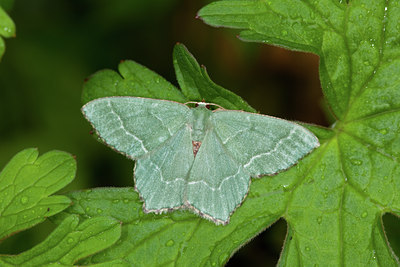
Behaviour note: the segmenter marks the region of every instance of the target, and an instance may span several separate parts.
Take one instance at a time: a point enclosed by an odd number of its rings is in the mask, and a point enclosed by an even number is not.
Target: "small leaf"
[[[43,221],[48,217],[53,215],[63,210],[70,205],[70,200],[65,196],[48,196],[62,188],[71,182],[75,175],[76,167],[76,163],[72,156],[64,152],[58,151],[51,151],[39,157],[37,149],[26,149],[15,155],[2,171],[0,175],[0,240],[14,233],[31,227]]]
[[[78,216],[73,215],[65,218],[52,234],[47,237],[45,241],[31,249],[18,255],[12,256],[0,256],[0,263],[10,266],[49,266],[61,266],[71,266],[79,260],[92,254],[100,251],[108,247],[117,241],[121,234],[121,226],[119,222],[109,217],[101,217],[91,218],[81,221]]]
[[[173,53],[176,76],[182,91],[188,99],[199,102],[200,101],[217,104],[227,109],[231,109],[242,110],[252,112],[256,112],[253,108],[246,103],[242,98],[228,90],[225,89],[211,81],[204,66],[200,67],[197,61],[184,45],[178,43],[174,48],[174,53]]]
[[[131,96],[170,100],[185,103],[187,100],[179,90],[162,77],[150,70],[135,62],[130,60],[120,62],[119,66],[119,70],[122,77],[114,71],[110,70],[103,70],[96,73],[90,77],[85,83],[83,87],[82,102],[86,103],[94,99],[109,96]]]
[[[2,37],[7,38],[11,37],[15,37],[15,25],[14,23],[1,6],[0,7],[0,61],[5,51],[4,39],[3,41]]]

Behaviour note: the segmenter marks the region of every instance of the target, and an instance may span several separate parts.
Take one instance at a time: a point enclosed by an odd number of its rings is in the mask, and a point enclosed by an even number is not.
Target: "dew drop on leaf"
[[[366,218],[368,214],[365,210],[361,215],[362,218]]]
[[[130,201],[128,199],[124,199],[123,201],[124,203],[128,203]]]
[[[229,256],[227,253],[222,253],[224,254],[220,255],[219,259],[221,267],[225,262],[226,260]]]
[[[6,32],[11,33],[11,29],[7,27],[3,27],[3,30]]]
[[[24,196],[21,198],[21,203],[24,204],[26,204],[28,201],[28,197]]]
[[[322,217],[318,217],[317,220],[318,224],[321,224],[322,220]]]
[[[169,247],[173,246],[175,242],[171,239],[172,240],[170,240],[166,242],[166,246]]]
[[[70,238],[66,241],[69,243],[73,243],[74,241],[74,239],[72,238]]]
[[[88,212],[90,211],[90,207],[88,207],[85,209],[87,213]]]
[[[307,250],[305,251],[310,251],[310,248],[308,247],[304,248]]]
[[[113,203],[118,203],[119,201],[120,200],[117,199],[113,200]]]
[[[103,210],[99,208],[97,209],[97,213],[99,213],[99,214],[103,212]]]
[[[287,190],[288,192],[290,188],[289,185],[283,185],[283,189],[286,193]]]
[[[379,132],[384,135],[386,135],[388,132],[388,130],[386,129],[381,129]]]
[[[362,161],[357,159],[353,159],[352,161],[351,159],[351,163],[354,165],[361,165],[362,163]]]

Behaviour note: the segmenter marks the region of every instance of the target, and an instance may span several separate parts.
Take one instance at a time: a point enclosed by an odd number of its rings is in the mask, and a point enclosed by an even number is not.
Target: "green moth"
[[[91,101],[82,107],[82,111],[104,142],[121,153],[136,161],[134,173],[135,187],[144,201],[144,211],[158,213],[180,208],[187,208],[216,223],[227,224],[231,215],[244,199],[248,193],[251,177],[259,177],[263,175],[273,175],[290,167],[319,145],[318,139],[304,127],[288,121],[264,115],[232,110],[219,109],[212,111],[206,107],[207,103],[198,102],[196,108],[190,108],[184,104],[170,101],[135,97],[106,97]]]

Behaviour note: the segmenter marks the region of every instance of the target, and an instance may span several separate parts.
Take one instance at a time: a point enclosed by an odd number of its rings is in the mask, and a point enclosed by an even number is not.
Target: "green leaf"
[[[71,202],[66,196],[49,196],[71,182],[75,175],[76,167],[76,163],[72,156],[64,152],[58,151],[51,151],[39,157],[36,149],[31,148],[22,151],[13,157],[0,174],[0,240],[14,233],[31,227],[43,221],[48,217],[53,215],[63,210],[69,206]]]
[[[200,66],[196,60],[183,44],[177,44],[174,48],[174,54],[173,52],[175,70],[177,79],[182,91],[188,99],[199,102],[203,101],[220,105],[227,109],[242,110],[252,112],[256,112],[253,108],[246,103],[242,98],[228,90],[225,89],[211,81],[204,66]]]
[[[5,51],[5,46],[4,41],[1,37],[7,38],[11,37],[15,37],[15,25],[14,23],[1,6],[0,7],[0,61]]]
[[[91,218],[81,221],[78,216],[69,216],[63,220],[61,224],[42,243],[27,251],[15,256],[0,256],[0,262],[2,266],[61,266],[70,266],[74,264],[79,260],[92,254],[100,251],[108,247],[114,243],[120,238],[121,232],[121,227],[120,222],[108,217],[99,217]]]
[[[108,69],[99,71],[87,79],[83,87],[82,102],[86,103],[94,99],[111,96],[131,96],[170,100],[183,103],[190,101],[203,101],[218,104],[228,109],[234,109],[255,112],[255,110],[245,102],[242,98],[231,92],[217,85],[211,81],[204,67],[200,67],[196,60],[182,44],[177,44],[174,49],[174,65],[178,81],[182,91],[179,90],[159,75],[137,63],[133,61],[128,60],[120,62],[119,69],[120,75],[114,71]]]
[[[287,184],[286,189],[290,192],[283,216],[288,223],[289,231],[279,265],[335,265],[358,266],[372,265],[381,266],[398,266],[399,262],[387,243],[380,218],[386,211],[400,216],[400,167],[400,26],[400,2],[395,0],[380,0],[340,1],[336,0],[306,1],[259,0],[255,1],[219,1],[210,4],[199,11],[199,16],[210,25],[236,28],[241,30],[240,37],[244,40],[262,42],[315,53],[320,56],[320,77],[325,97],[337,120],[333,125],[331,132],[309,127],[315,134],[324,139],[320,148],[301,163],[299,167],[278,175],[276,179],[293,175],[293,183]],[[269,212],[270,207],[265,206],[264,211]]]
[[[312,124],[309,124],[301,122],[296,122],[309,130],[315,134],[321,143],[323,143],[330,140],[335,135],[335,131],[334,131],[330,128],[328,128]]]
[[[82,263],[89,264],[106,262],[114,260],[124,259],[128,266],[163,266],[176,264],[178,266],[193,266],[224,265],[233,252],[250,238],[256,235],[266,227],[279,218],[285,209],[285,204],[289,194],[284,192],[283,187],[279,185],[281,181],[277,179],[258,179],[251,186],[251,191],[243,205],[232,215],[231,222],[226,226],[218,226],[187,211],[176,211],[162,215],[150,214],[144,214],[142,210],[143,205],[133,188],[102,188],[86,191],[74,192],[67,195],[73,200],[74,205],[55,217],[62,218],[69,214],[77,214],[82,219],[94,218],[98,216],[109,216],[122,222],[122,235],[120,241],[115,245],[87,259]],[[271,207],[265,212],[265,206]]]
[[[82,102],[86,103],[94,99],[109,96],[131,96],[170,100],[180,102],[186,102],[187,100],[179,90],[159,75],[137,63],[130,60],[120,62],[119,67],[119,71],[121,75],[111,70],[103,70],[98,72],[93,75],[85,82],[83,87]]]

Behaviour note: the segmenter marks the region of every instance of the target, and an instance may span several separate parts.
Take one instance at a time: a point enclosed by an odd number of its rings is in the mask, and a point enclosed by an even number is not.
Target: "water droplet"
[[[361,215],[362,218],[366,218],[368,214],[365,210]]]
[[[128,199],[124,199],[123,201],[124,203],[128,203],[130,201]]]
[[[284,185],[282,186],[284,191],[289,191],[290,188],[289,185]]]
[[[88,207],[85,209],[87,213],[88,212],[90,211],[90,207]]]
[[[172,240],[170,240],[166,242],[166,246],[169,247],[173,246],[175,242],[171,239]]]
[[[73,243],[74,241],[74,239],[72,238],[70,238],[66,241],[69,243]]]
[[[212,266],[216,266],[216,262],[212,262]]]
[[[284,36],[285,36],[289,33],[285,30],[284,30],[280,33]]]
[[[386,129],[381,129],[379,132],[384,135],[388,133],[388,130]]]
[[[307,250],[305,251],[310,251],[310,248],[308,247],[304,248]]]
[[[113,200],[113,203],[118,203],[119,201],[120,200],[117,199]]]
[[[306,181],[306,183],[310,184],[314,182],[314,179],[312,177],[308,177]]]
[[[160,79],[158,77],[156,80],[156,83],[160,83]]]
[[[361,165],[362,163],[362,161],[357,159],[353,159],[352,161],[351,159],[351,163],[354,165]]]
[[[26,204],[28,201],[28,197],[24,196],[21,198],[21,203],[24,204]]]
[[[318,224],[321,224],[322,220],[322,217],[318,217],[317,220]]]
[[[219,258],[220,264],[221,265],[223,265],[226,261],[229,256],[227,253],[222,253],[224,254],[221,254]]]
[[[99,214],[103,212],[103,210],[99,208],[97,209],[97,213],[99,213]]]

